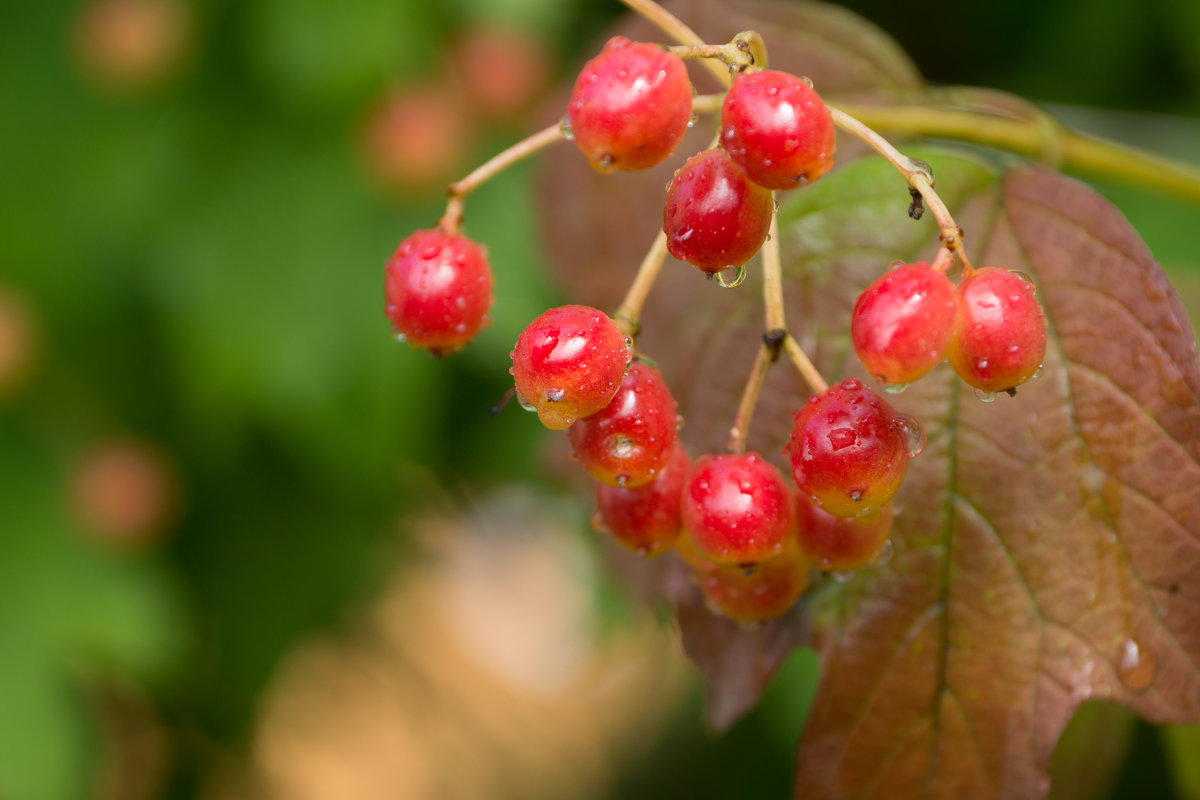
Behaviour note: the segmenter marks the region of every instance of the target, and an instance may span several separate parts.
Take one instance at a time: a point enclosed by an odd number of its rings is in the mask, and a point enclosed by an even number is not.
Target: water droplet
[[[995,402],[996,393],[992,392],[988,392],[978,388],[975,388],[974,392],[977,399],[982,402],[987,403]]]
[[[611,155],[606,153],[600,157],[596,164],[599,170],[603,172],[608,172],[612,170],[613,159]]]
[[[805,76],[801,76],[800,80],[804,83],[810,88],[814,87],[813,86],[813,82],[809,77]]]
[[[610,531],[604,521],[603,516],[599,510],[595,510],[589,519],[594,530],[600,533],[607,533]]]
[[[926,434],[920,422],[915,417],[908,416],[901,418],[903,428],[903,433],[907,448],[907,452],[910,458],[916,457],[924,450],[926,443]]]
[[[781,207],[781,202],[776,198],[773,202],[773,211],[777,213]]]
[[[618,488],[625,488],[629,480],[630,476],[625,473],[621,473],[616,476],[616,483]]]
[[[665,185],[665,191],[669,193],[673,185],[674,180],[675,176],[674,175],[670,178],[669,178]],[[676,207],[673,203],[670,210],[672,213],[675,211]]]
[[[633,348],[633,341],[631,337],[626,336],[624,339],[624,347],[627,352],[632,352]]]
[[[683,415],[677,414],[675,419],[676,425],[676,429],[677,433],[683,430],[685,422]]]
[[[533,404],[519,392],[517,392],[516,396],[518,403],[523,410],[530,412],[537,412],[537,407]]]
[[[905,391],[908,387],[909,383],[892,383],[884,385],[885,392],[892,394],[899,394]]]
[[[1157,675],[1155,656],[1135,639],[1131,637],[1121,642],[1117,649],[1115,660],[1116,675],[1128,690],[1135,692],[1144,692],[1152,685]]]
[[[572,141],[575,139],[569,115],[564,115],[559,124],[559,128],[563,138],[567,141]]]
[[[1044,364],[1039,364],[1031,379],[1035,379],[1039,378],[1043,375],[1044,371]]]
[[[981,371],[987,369],[989,365],[989,360],[986,358],[979,358],[975,360],[974,365],[975,369]]]
[[[1022,271],[1014,269],[1011,269],[1007,271],[1032,288],[1034,285],[1033,277]]]
[[[618,459],[624,459],[628,458],[633,454],[635,447],[634,441],[629,437],[623,434],[614,434],[606,439],[606,448],[611,456]]]
[[[846,494],[855,504],[861,502],[864,492],[856,489],[851,491]]]
[[[401,332],[397,332],[395,335],[395,340],[402,343],[407,342],[407,335]]]
[[[873,563],[882,566],[887,565],[891,560],[894,554],[894,545],[890,538],[883,543],[873,559]]]
[[[688,121],[687,126],[689,129],[694,127],[699,118],[699,114],[694,111]]]
[[[545,391],[545,398],[547,402],[555,403],[560,402],[564,399],[565,393],[563,389],[557,388],[551,388]]]
[[[747,272],[744,265],[727,267],[716,274],[716,281],[722,287],[728,289],[736,288],[745,280]],[[726,275],[731,272],[733,273],[732,278],[726,278]]]
[[[846,583],[854,577],[854,570],[837,570],[830,573],[830,577],[835,581],[839,583]]]

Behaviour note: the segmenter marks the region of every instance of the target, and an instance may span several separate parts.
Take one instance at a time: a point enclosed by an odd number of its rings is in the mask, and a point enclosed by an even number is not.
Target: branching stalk
[[[660,230],[657,234],[654,241],[644,257],[632,282],[620,306],[613,317],[621,331],[635,340],[640,328],[640,315],[645,302],[665,262],[667,252],[667,241],[666,234]]]

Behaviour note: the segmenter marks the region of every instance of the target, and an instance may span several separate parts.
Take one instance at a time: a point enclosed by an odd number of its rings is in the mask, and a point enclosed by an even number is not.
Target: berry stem
[[[755,32],[745,32],[726,44],[704,44],[696,45],[682,44],[668,48],[669,51],[683,59],[715,59],[727,65],[730,70],[741,72],[754,65],[759,60],[751,50],[756,46],[763,54],[762,59],[765,60],[765,51],[762,46],[762,39]]]
[[[952,254],[957,254],[968,265],[962,250],[963,232],[933,187],[934,182],[931,170],[927,164],[904,155],[882,136],[854,117],[839,109],[829,107],[831,118],[837,126],[859,138],[874,149],[903,174],[911,190],[915,190],[933,215],[940,229],[940,239],[942,246]],[[914,196],[914,207],[910,214],[915,217],[921,215]]]
[[[692,104],[693,111],[698,114],[716,113],[720,111],[724,98],[724,94],[705,94],[694,96]]]
[[[446,190],[449,198],[445,211],[437,226],[447,233],[457,233],[462,223],[463,215],[463,203],[465,196],[505,169],[551,145],[565,138],[558,122],[556,122],[516,143],[491,158],[460,180],[449,185]]]
[[[730,430],[727,446],[728,451],[733,454],[743,454],[746,450],[746,442],[749,428],[767,372],[774,359],[775,349],[765,340],[757,352],[752,368],[751,374],[745,386],[739,403],[734,422]]]
[[[773,209],[767,238],[762,247],[765,327],[767,331],[786,330],[785,311],[782,286],[782,269],[777,214]]]
[[[667,251],[667,237],[663,231],[659,230],[654,241],[644,257],[632,282],[620,306],[613,317],[621,331],[635,340],[639,331],[641,310],[665,262]]]
[[[696,47],[705,45],[704,41],[688,26],[653,0],[621,0],[625,5],[649,21],[681,45]],[[717,61],[710,59],[704,59],[700,62],[727,88],[732,81],[728,70]]]
[[[842,111],[876,128],[903,133],[972,142],[1042,160],[1050,166],[1074,173],[1142,186],[1173,195],[1188,202],[1200,204],[1200,169],[1125,145],[1085,135],[1067,128],[1042,113],[1026,113],[1017,118],[987,112],[986,107],[1010,114],[1026,104],[1002,93],[977,90],[961,90],[948,97],[950,101],[984,106],[983,110],[948,109],[925,106],[843,106]]]
[[[782,344],[785,351],[797,369],[801,374],[815,394],[824,394],[828,389],[828,384],[821,375],[795,338],[789,333],[785,338]]]

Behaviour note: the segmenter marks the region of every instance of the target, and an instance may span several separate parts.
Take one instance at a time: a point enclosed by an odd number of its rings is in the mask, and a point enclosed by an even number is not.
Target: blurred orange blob
[[[177,510],[179,491],[177,479],[172,465],[158,449],[149,444],[133,438],[119,437],[102,442],[83,454],[71,468],[70,489],[72,509],[85,530],[98,540],[115,545],[135,545],[157,538],[172,520]]]
[[[102,87],[115,91],[135,93],[159,87],[175,74],[183,59],[190,27],[190,20],[182,3],[175,0],[92,0],[81,7],[75,20],[73,45],[74,53],[86,77]]]
[[[38,326],[32,309],[22,296],[14,291],[0,287],[0,400],[13,394],[25,384],[35,365],[39,348]]]
[[[470,144],[470,120],[461,97],[450,87],[438,83],[394,89],[369,112],[362,132],[362,149],[369,174],[389,188],[403,191],[427,189],[455,178],[454,172],[463,166]]]
[[[473,106],[479,111],[497,117],[510,117],[527,108],[546,85],[550,77],[552,57],[547,42],[535,33],[512,28],[482,25],[465,31],[454,48],[455,65]]]

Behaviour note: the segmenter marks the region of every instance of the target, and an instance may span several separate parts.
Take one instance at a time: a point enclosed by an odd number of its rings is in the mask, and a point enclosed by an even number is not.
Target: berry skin
[[[548,310],[531,322],[519,336],[511,356],[513,363],[510,373],[514,376],[517,397],[523,407],[536,411],[541,422],[553,431],[565,429],[578,419],[596,413],[609,404],[624,378],[631,359],[631,343],[619,329],[614,321],[595,308],[579,305],[567,305]]]
[[[667,235],[668,252],[675,258],[693,264],[707,273],[715,273],[731,266],[740,266],[753,257],[765,240],[769,230],[774,201],[770,191],[750,181],[724,150],[714,149],[695,154],[675,173],[665,202],[663,230]]]
[[[851,338],[858,357],[871,375],[889,384],[906,384],[922,376],[942,360],[953,331],[957,299],[955,287],[945,275],[924,262],[904,264],[885,273],[860,294],[854,306],[851,322]]]
[[[483,249],[465,236],[432,229],[417,231],[401,242],[385,268],[385,311],[395,330],[415,347],[425,348],[438,356],[458,349],[490,322],[488,311],[492,302],[492,273]]]
[[[828,111],[821,99],[808,83],[789,73],[773,70],[744,72],[735,77],[723,103],[721,115],[721,142],[732,158],[756,184],[772,189],[792,189],[817,179],[832,167],[836,142],[833,124]]]
[[[1042,364],[1046,345],[1046,328],[1044,315],[1035,295],[1034,287],[1023,275],[997,267],[986,267],[963,277],[958,286],[958,308],[955,318],[953,336],[947,350],[948,361],[963,380],[982,392],[991,393],[1002,391],[1015,392],[1015,388],[1035,375]]]
[[[643,485],[651,481],[670,456],[677,436],[676,403],[657,369],[643,362],[632,363],[611,401],[600,411],[579,419],[567,429],[575,456],[589,473],[600,482],[614,486],[631,488]]]
[[[711,560],[725,564],[752,564],[780,554],[791,533],[794,520],[792,493],[776,469],[755,452],[736,455],[705,455],[695,463],[684,485],[681,508],[685,530],[697,547]]]
[[[586,64],[578,77],[568,103],[568,117],[571,135],[592,166],[601,171],[644,169],[659,163],[672,153],[688,129],[692,113],[692,89],[684,63],[679,57],[654,44],[635,42],[618,35],[610,39],[599,54]]]
[[[923,446],[923,434],[914,419],[898,415],[885,400],[855,379],[848,378],[819,395],[813,395],[805,406],[796,412],[790,440],[783,452],[791,458],[793,478],[800,492],[831,514],[848,517],[868,514],[890,500],[899,487],[906,472],[909,458]]]
[[[796,510],[797,518],[797,537],[801,551],[816,565],[824,571],[856,569],[874,562],[890,536],[895,506],[890,502],[862,516],[852,517],[836,516],[813,504],[807,497],[798,494]]]
[[[596,493],[596,511],[593,517],[593,526],[610,534],[623,546],[646,557],[651,557],[671,548],[680,537],[682,526],[680,511],[680,500],[683,484],[691,465],[691,461],[682,445],[676,440],[668,460],[650,482],[636,488],[620,488],[597,482]]]

